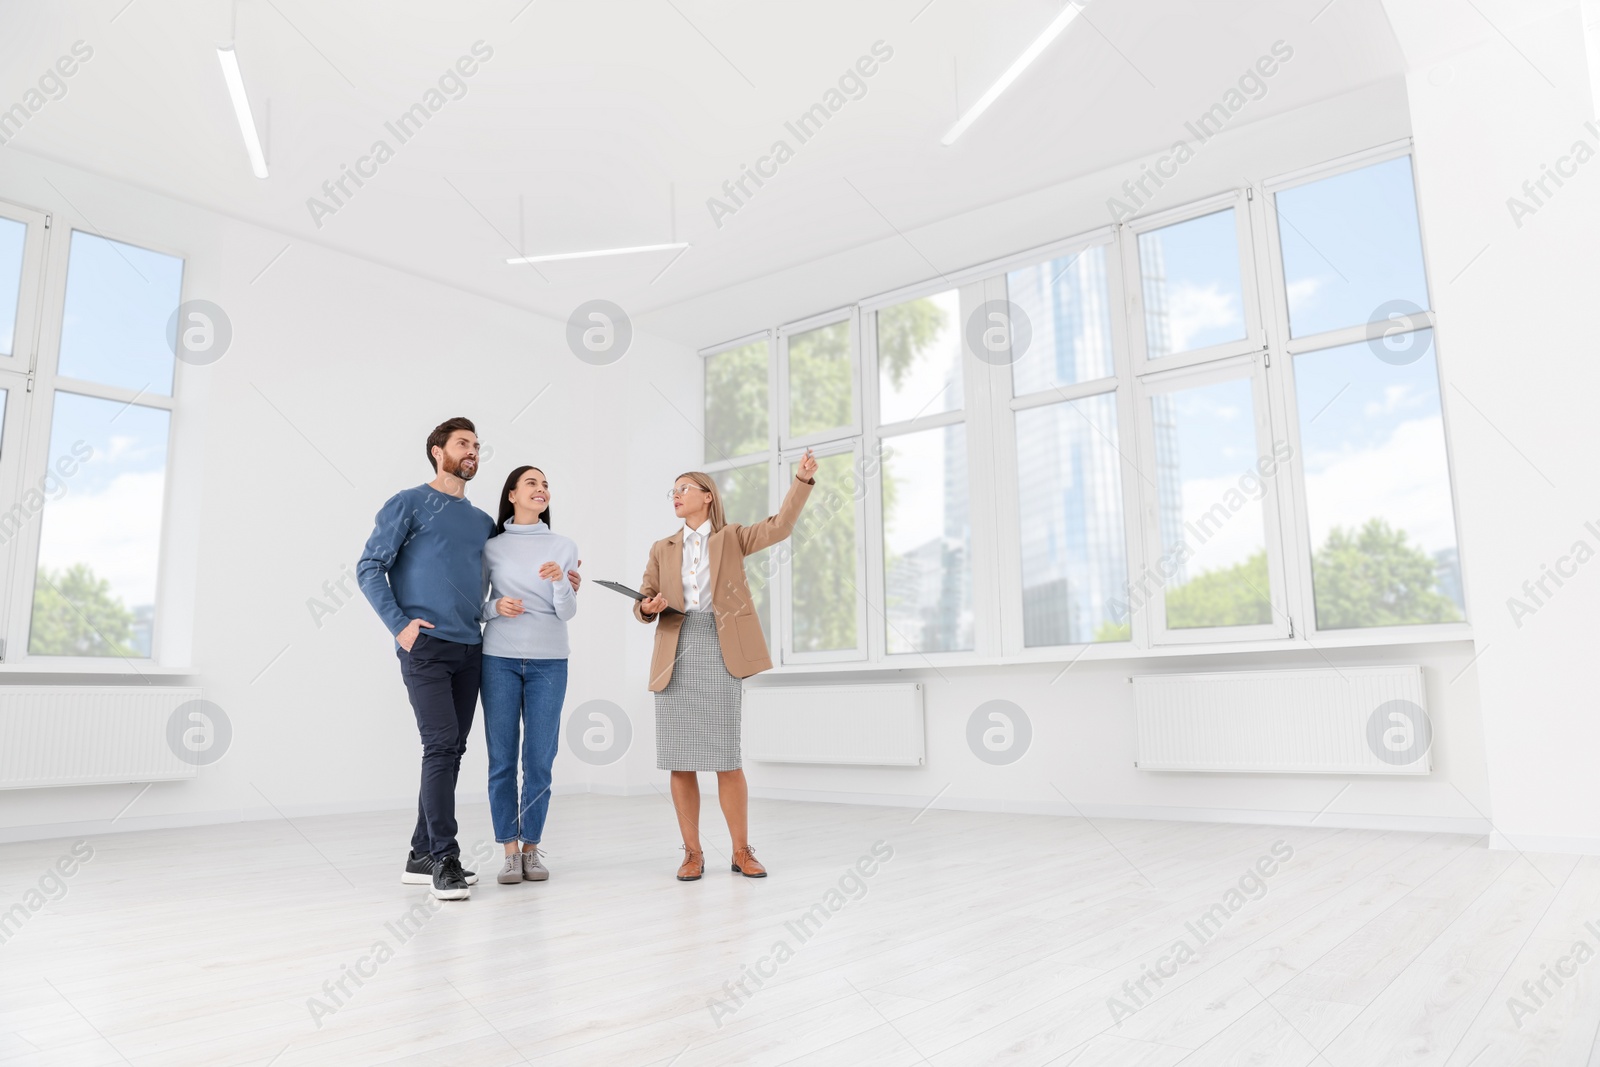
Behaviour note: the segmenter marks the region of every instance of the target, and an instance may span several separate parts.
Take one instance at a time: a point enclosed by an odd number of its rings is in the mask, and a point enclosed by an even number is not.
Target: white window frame
[[[1293,566],[1290,572],[1290,612],[1308,638],[1317,637],[1324,646],[1332,641],[1357,642],[1359,635],[1390,636],[1404,634],[1407,639],[1422,642],[1470,639],[1472,634],[1467,556],[1460,516],[1455,452],[1450,447],[1451,407],[1436,311],[1431,306],[1421,314],[1402,317],[1385,326],[1362,324],[1291,339],[1281,238],[1277,220],[1276,196],[1280,192],[1403,157],[1411,157],[1414,196],[1417,166],[1411,139],[1403,139],[1267,179],[1261,183],[1262,194],[1256,208],[1264,236],[1266,288],[1272,308],[1267,320],[1273,350],[1285,352],[1283,371],[1272,367],[1270,375],[1283,419],[1275,431],[1292,446],[1292,486],[1284,516],[1284,541],[1292,547]],[[1446,465],[1464,604],[1462,622],[1322,629],[1316,623],[1312,558],[1316,547],[1311,536],[1293,364],[1296,355],[1377,339],[1397,327],[1406,333],[1431,328],[1435,368],[1439,382],[1441,415],[1446,441]],[[1420,201],[1417,207],[1425,284],[1432,304],[1437,293],[1427,255],[1426,227]]]
[[[1290,637],[1292,627],[1286,599],[1277,493],[1277,477],[1260,479],[1265,490],[1261,499],[1263,542],[1267,560],[1271,619],[1265,624],[1171,629],[1166,625],[1166,582],[1154,582],[1154,593],[1141,605],[1151,643],[1192,645],[1283,639]],[[1229,381],[1247,381],[1250,385],[1255,454],[1259,457],[1272,457],[1272,423],[1264,360],[1249,354],[1213,361],[1202,367],[1186,367],[1144,376],[1140,383],[1137,428],[1145,468],[1154,472],[1156,455],[1152,399],[1157,395]],[[1160,531],[1160,503],[1152,486],[1140,484],[1145,533],[1144,558],[1150,574],[1157,574],[1164,551]],[[1129,579],[1136,592],[1145,570]],[[1241,477],[1255,468],[1241,467]]]
[[[1316,631],[1311,606],[1311,563],[1292,369],[1294,354],[1361,340],[1386,328],[1358,327],[1289,342],[1278,233],[1270,199],[1277,190],[1411,153],[1410,141],[1380,146],[1258,183],[1232,188],[1155,215],[1091,230],[928,279],[776,328],[769,384],[773,508],[806,446],[820,457],[850,452],[859,474],[884,438],[963,420],[967,425],[976,647],[971,651],[888,655],[882,621],[867,625],[868,596],[883,593],[883,529],[881,488],[870,486],[856,504],[858,649],[796,655],[791,640],[789,555],[780,556],[780,579],[771,596],[781,672],[898,670],[910,667],[1141,658],[1336,647],[1373,647],[1471,640],[1470,623]],[[1250,379],[1258,456],[1268,456],[1287,442],[1295,454],[1266,480],[1262,504],[1273,618],[1263,626],[1166,630],[1164,594],[1131,612],[1131,641],[1026,647],[1023,643],[1019,490],[1015,433],[1016,412],[1109,393],[1116,404],[1126,557],[1130,585],[1160,558],[1159,522],[1153,521],[1154,489],[1140,472],[1153,469],[1154,445],[1148,399],[1152,393],[1203,383],[1217,375]],[[1006,272],[1096,246],[1106,247],[1114,373],[1111,377],[1015,396],[1011,366],[979,361],[965,337],[965,320],[981,302],[1006,298]],[[1228,208],[1235,210],[1245,338],[1152,360],[1146,355],[1143,286],[1137,240],[1142,233]],[[879,423],[875,312],[883,307],[954,288],[961,290],[964,409],[885,426]],[[851,322],[853,424],[795,438],[789,437],[788,337],[846,319]],[[1448,442],[1449,408],[1444,362],[1437,333],[1434,340]],[[1437,326],[1431,309],[1400,324],[1410,330]],[[1466,550],[1457,511],[1456,531],[1464,591]],[[750,335],[705,351],[725,351],[760,335]],[[1454,457],[1446,447],[1455,502]]]
[[[1122,262],[1124,254],[1117,227],[1106,227],[999,261],[999,273],[990,279],[987,300],[1009,299],[1008,273],[1017,269],[1081,253],[1097,246],[1105,250],[1107,297],[1113,368],[1110,376],[1016,395],[1012,363],[994,366],[990,375],[993,419],[994,481],[997,493],[995,517],[1005,531],[999,538],[1002,655],[1009,659],[1055,654],[1082,656],[1088,647],[1137,648],[1144,638],[1145,615],[1137,611],[1130,615],[1132,634],[1129,642],[1081,642],[1070,644],[1029,646],[1025,644],[1021,542],[1021,488],[1016,436],[1017,412],[1110,394],[1115,404],[1126,565],[1130,576],[1141,567],[1143,518],[1138,495],[1137,435],[1129,432],[1134,425],[1133,386],[1127,315],[1118,312],[1128,308],[1129,297]]]
[[[775,546],[774,550],[778,555],[782,607],[779,608],[781,660],[787,664],[827,664],[860,663],[867,660],[869,626],[867,595],[867,545],[865,501],[871,492],[870,485],[858,495],[852,487],[849,491],[853,499],[849,504],[854,518],[855,572],[852,579],[855,590],[856,646],[848,649],[800,652],[795,650],[792,612],[793,540],[783,542],[790,548],[781,552],[782,546]],[[786,449],[780,456],[777,481],[785,492],[795,476],[797,466],[808,446],[819,461],[836,455],[850,455],[858,485],[873,480],[865,478],[861,438],[857,437]],[[804,528],[805,519],[802,515],[800,530]]]
[[[768,394],[767,439],[764,449],[738,456],[704,461],[701,470],[713,476],[748,467],[766,466],[769,490],[767,503],[768,515],[776,509],[778,499],[775,493],[778,472],[776,462],[778,436],[774,407],[777,383],[777,362],[774,358],[774,330],[759,331],[698,351],[702,361],[702,411],[705,404],[706,369],[713,357],[763,341],[767,349],[766,369]],[[768,590],[768,606],[774,617],[761,619],[764,633],[769,636],[776,634],[776,617],[781,614],[778,606],[782,583],[780,575],[774,572]],[[701,456],[711,449],[709,438],[702,435]]]
[[[193,533],[182,541],[174,535],[173,515],[181,492],[176,487],[175,458],[183,440],[178,413],[184,402],[189,365],[174,358],[171,395],[161,395],[67,377],[58,373],[72,233],[78,232],[172,257],[183,263],[179,301],[190,299],[193,280],[189,255],[142,237],[122,237],[105,234],[83,219],[57,212],[44,215],[46,234],[41,290],[36,307],[37,336],[17,485],[35,484],[53,459],[48,453],[57,394],[65,393],[165,410],[169,413],[163,488],[163,507],[155,570],[156,591],[149,657],[92,657],[35,655],[30,652],[32,609],[44,514],[35,515],[9,546],[6,563],[8,601],[5,611],[5,671],[60,674],[165,673],[181,668],[188,655],[188,637],[192,632],[192,587],[183,583],[172,564],[187,552],[192,559]]]
[[[868,567],[866,591],[877,599],[870,628],[868,654],[872,661],[911,666],[966,662],[982,650],[986,616],[992,629],[994,612],[979,591],[994,584],[994,553],[985,549],[993,540],[988,527],[980,533],[979,515],[993,510],[977,493],[986,479],[972,474],[986,470],[988,462],[973,427],[974,397],[982,405],[987,387],[984,365],[971,354],[964,325],[983,300],[984,281],[975,280],[962,284],[941,278],[875,296],[858,305],[863,349],[860,398],[864,424],[863,441],[873,443],[877,474],[868,490],[865,505]],[[968,501],[971,540],[969,545],[974,619],[973,648],[958,650],[888,652],[885,526],[882,504],[882,459],[884,444],[893,438],[958,424],[963,424],[969,476]],[[963,406],[955,410],[930,413],[888,424],[881,422],[881,385],[877,329],[878,312],[915,300],[952,291],[958,294],[956,331],[960,340]]]
[[[784,451],[822,445],[842,439],[860,437],[862,425],[861,323],[859,305],[852,306],[819,314],[781,327],[777,330],[778,346],[778,394],[782,404],[777,409],[778,447]],[[795,335],[842,322],[849,323],[851,391],[850,424],[796,436],[790,433],[791,400],[789,354],[789,341]]]
[[[1142,218],[1120,227],[1125,291],[1128,295],[1128,329],[1134,373],[1140,376],[1265,350],[1266,344],[1250,209],[1253,192],[1248,188],[1238,188]],[[1144,234],[1232,208],[1234,216],[1241,285],[1241,312],[1245,326],[1244,338],[1185,352],[1156,357],[1149,356],[1142,269],[1139,253],[1139,240]]]

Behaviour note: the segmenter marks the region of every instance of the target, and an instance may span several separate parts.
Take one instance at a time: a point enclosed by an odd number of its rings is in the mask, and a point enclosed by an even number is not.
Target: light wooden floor
[[[1482,841],[1461,836],[1075,819],[754,801],[755,845],[774,874],[761,882],[729,874],[719,813],[707,806],[708,875],[699,883],[676,883],[672,812],[664,798],[557,797],[547,833],[551,882],[500,887],[486,863],[471,901],[428,910],[402,941],[399,920],[427,891],[397,884],[410,822],[402,812],[110,835],[89,841],[94,856],[0,948],[0,1062],[8,1064],[543,1065],[921,1064],[1294,1065],[1599,1065],[1600,959],[1586,958],[1560,988],[1545,975],[1579,940],[1600,949],[1600,860],[1487,851]],[[1238,903],[1203,946],[1132,1013],[1114,1022],[1107,998],[1120,997],[1180,939],[1201,945],[1187,924]],[[71,841],[0,845],[0,909],[24,899]],[[1294,851],[1253,899],[1226,894],[1278,840]],[[793,951],[735,1008],[726,991],[782,941]],[[842,876],[880,841],[894,851],[853,894],[829,898]],[[464,810],[465,847],[490,839],[486,810]],[[839,907],[803,942],[792,926],[809,907]],[[323,988],[358,965],[371,975],[335,1001]],[[1516,1023],[1506,1003],[1515,994],[1532,1010]],[[1519,987],[1544,977],[1537,1005]],[[362,964],[382,941],[393,958]],[[310,997],[336,1010],[314,1021]]]

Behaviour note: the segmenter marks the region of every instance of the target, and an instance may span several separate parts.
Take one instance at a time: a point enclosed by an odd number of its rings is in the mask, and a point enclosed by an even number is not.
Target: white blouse
[[[711,533],[711,523],[708,519],[697,528],[684,527],[683,545],[682,578],[686,611],[709,609],[711,604],[709,569],[709,537]]]

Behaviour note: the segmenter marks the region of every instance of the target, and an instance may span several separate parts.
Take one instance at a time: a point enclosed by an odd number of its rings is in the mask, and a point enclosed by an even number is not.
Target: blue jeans
[[[560,719],[567,683],[567,659],[518,659],[484,655],[481,687],[489,769],[488,791],[496,842],[540,842],[549,805],[552,766],[558,747]],[[519,731],[523,779],[519,804],[517,785]]]

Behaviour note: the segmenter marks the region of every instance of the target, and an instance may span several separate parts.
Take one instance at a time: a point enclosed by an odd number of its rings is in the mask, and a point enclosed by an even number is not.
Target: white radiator
[[[1428,774],[1431,768],[1432,727],[1427,723],[1421,667],[1399,666],[1146,676],[1134,679],[1138,743],[1137,767],[1147,770],[1344,774]]]
[[[790,763],[913,766],[924,764],[925,752],[922,687],[919,683],[835,686],[746,686],[743,696],[743,748],[745,757],[757,761]]]
[[[178,687],[109,687],[0,686],[0,788],[30,788],[67,785],[143,782],[194,777],[195,765],[178,757],[168,743],[168,720],[180,704],[202,697],[201,689]]]

